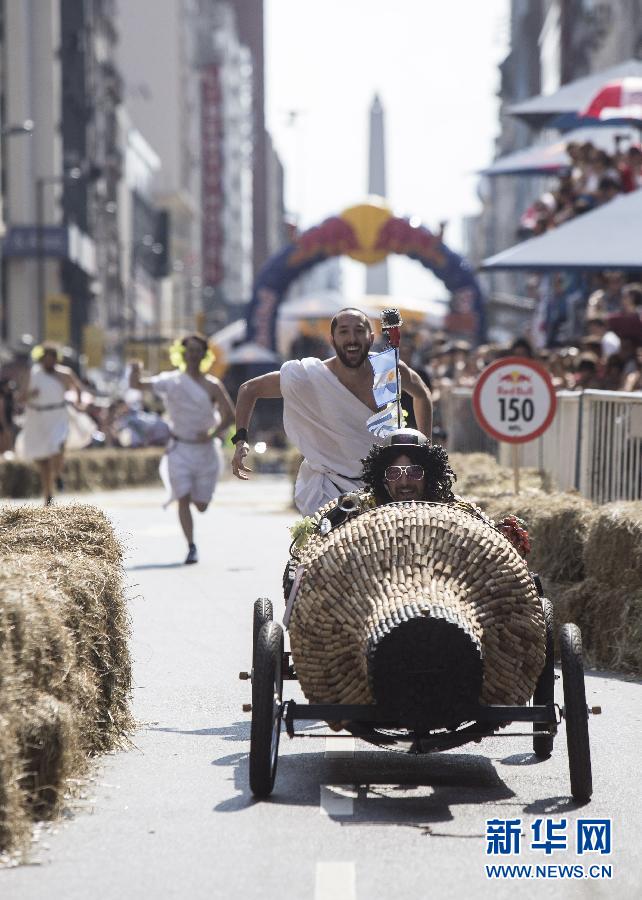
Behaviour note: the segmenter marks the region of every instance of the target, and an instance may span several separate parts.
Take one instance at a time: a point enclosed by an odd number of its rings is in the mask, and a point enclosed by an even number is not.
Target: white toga
[[[48,372],[37,363],[30,372],[29,391],[37,390],[38,394],[29,400],[26,407],[25,422],[16,447],[17,455],[28,460],[44,460],[56,455],[64,449],[69,430],[69,417],[65,400],[65,384],[60,376]]]
[[[320,507],[345,492],[355,490],[363,486],[360,477],[362,470],[361,460],[366,457],[373,444],[383,442],[368,431],[366,421],[374,412],[346,388],[322,361],[316,358],[287,361],[280,369],[280,385],[284,403],[284,427],[289,440],[298,448],[305,458],[300,467],[295,487],[295,502],[302,515],[311,515]]]
[[[154,392],[163,399],[170,421],[172,438],[160,466],[161,477],[168,491],[167,503],[189,495],[194,502],[209,503],[213,495],[221,465],[220,439],[198,442],[200,434],[220,426],[221,415],[207,390],[187,374],[177,371],[163,373],[151,379]]]

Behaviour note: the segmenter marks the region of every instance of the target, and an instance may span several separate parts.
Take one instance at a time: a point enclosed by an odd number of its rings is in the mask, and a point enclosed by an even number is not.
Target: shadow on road
[[[507,800],[515,795],[500,778],[491,762],[485,757],[460,754],[421,757],[389,752],[358,751],[353,758],[326,758],[324,753],[285,753],[280,755],[274,792],[268,800],[262,802],[275,805],[319,807],[322,787],[349,786],[355,794],[351,816],[328,813],[329,817],[343,825],[394,824],[418,828],[434,836],[441,834],[432,827],[434,823],[455,821],[452,808],[458,805],[480,805]],[[246,751],[213,760],[212,765],[232,769],[234,786],[238,793],[214,806],[214,812],[241,812],[256,803],[249,789],[249,759]],[[447,835],[479,839],[483,834],[453,834]],[[231,740],[248,740],[239,736]]]
[[[166,569],[183,568],[185,563],[177,561],[172,563],[154,563],[142,564],[125,567],[126,572],[160,569]]]
[[[575,801],[573,798],[568,796],[557,796],[538,800],[523,807],[524,813],[531,813],[537,815],[549,815],[570,812],[582,808],[590,803],[590,800],[583,803]]]
[[[526,766],[537,765],[547,762],[539,758],[533,752],[521,752],[501,759],[502,764],[510,766]]]
[[[215,736],[221,737],[225,740],[230,741],[242,741],[249,742],[250,736],[250,721],[239,721],[223,727],[215,728],[208,728],[192,730],[184,730],[172,727],[148,726],[149,731],[188,735]]]

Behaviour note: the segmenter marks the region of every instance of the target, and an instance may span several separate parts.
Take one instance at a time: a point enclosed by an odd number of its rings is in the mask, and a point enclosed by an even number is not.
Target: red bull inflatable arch
[[[270,259],[259,273],[247,313],[247,340],[276,351],[276,325],[278,308],[292,282],[310,268],[331,257],[346,255],[367,265],[382,261],[391,253],[402,254],[419,262],[441,280],[451,295],[451,312],[446,323],[451,330],[471,333],[480,343],[486,339],[485,299],[472,269],[466,260],[451,250],[424,226],[406,218],[395,217],[385,205],[371,202],[347,209],[339,215],[333,216],[304,232]]]

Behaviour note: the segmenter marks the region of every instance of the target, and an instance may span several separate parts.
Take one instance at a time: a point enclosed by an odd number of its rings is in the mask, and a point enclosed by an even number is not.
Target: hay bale
[[[455,487],[456,492],[464,497],[490,498],[502,495],[512,495],[514,488],[513,470],[509,467],[501,466],[492,455],[484,453],[451,453],[449,457],[451,467],[457,476]],[[535,468],[521,468],[520,473],[520,481],[521,489],[529,494],[542,491],[545,487],[545,476]]]
[[[54,508],[26,507],[0,510],[0,566],[0,720],[6,724],[0,742],[0,849],[23,841],[26,817],[52,815],[59,809],[69,778],[82,773],[86,757],[114,747],[133,724],[128,702],[131,685],[131,665],[127,642],[129,626],[123,589],[122,550],[105,515],[91,507],[78,505]]]
[[[136,450],[116,449],[97,449],[73,451],[65,456],[64,478],[67,491],[83,491],[158,484],[160,480],[158,469],[163,452],[162,448],[141,448]],[[40,479],[36,467],[19,460],[4,461],[0,462],[0,495],[13,498],[38,497],[41,493]]]
[[[30,552],[62,554],[69,553],[100,558],[120,567],[122,560],[122,550],[107,517],[95,507],[83,504],[70,504],[50,507],[22,506],[0,508],[0,553],[6,554]]]
[[[40,479],[36,468],[27,463],[16,460],[9,461],[1,460],[0,465],[0,495],[6,497],[35,497],[41,493]]]
[[[566,622],[574,622],[580,626],[586,665],[642,676],[642,586],[634,575],[608,583],[590,577],[576,584],[545,583],[546,593],[553,602],[557,634],[560,625]]]
[[[487,514],[496,521],[507,515],[514,514],[525,520],[531,539],[532,551],[529,557],[529,568],[556,582],[579,582],[584,578],[585,543],[595,515],[595,509],[590,502],[575,494],[567,493],[553,493],[539,496],[519,495],[478,501]]]
[[[591,525],[584,548],[584,563],[587,576],[606,583],[617,584],[624,577],[629,579],[632,585],[642,586],[642,501],[611,503],[598,509]]]
[[[14,723],[6,714],[2,713],[2,707],[9,702],[5,694],[4,702],[0,701],[0,851],[11,846],[25,847],[28,839],[30,822],[24,802],[24,795],[20,786],[20,779],[23,774],[21,759]]]
[[[20,755],[23,762],[23,773],[20,780],[21,789],[26,795],[27,806],[33,818],[51,818],[59,812],[63,802],[68,780],[71,776],[80,774],[84,768],[84,758],[81,753],[82,730],[79,726],[78,715],[71,705],[57,700],[48,693],[33,696],[26,708],[20,708],[17,717],[17,736]]]
[[[95,696],[92,704],[90,720],[86,726],[83,745],[86,752],[93,753],[109,749],[134,725],[128,703],[131,690],[131,663],[128,644],[129,619],[124,601],[124,589],[121,569],[102,559],[68,558],[63,563],[53,554],[47,561],[50,578],[65,597],[65,624],[74,637],[76,649],[76,667],[83,678],[95,688]]]
[[[63,620],[65,598],[38,568],[39,558],[34,555],[6,557],[2,560],[3,579],[0,583],[0,713],[6,722],[14,756],[13,771],[19,770],[19,785],[24,794],[23,806],[41,814],[46,810],[55,811],[66,779],[75,769],[77,734],[82,734],[89,719],[92,691],[75,667],[75,650],[72,637]],[[0,791],[7,793],[7,784]],[[72,713],[72,703],[77,704]]]

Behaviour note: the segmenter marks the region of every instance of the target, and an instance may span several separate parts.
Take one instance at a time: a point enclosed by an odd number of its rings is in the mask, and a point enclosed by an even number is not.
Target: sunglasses
[[[418,465],[406,465],[402,466],[396,465],[391,465],[386,468],[384,474],[385,480],[392,482],[398,480],[404,473],[410,480],[421,480],[424,476],[424,470],[422,466]]]

